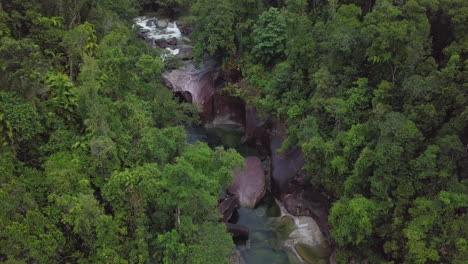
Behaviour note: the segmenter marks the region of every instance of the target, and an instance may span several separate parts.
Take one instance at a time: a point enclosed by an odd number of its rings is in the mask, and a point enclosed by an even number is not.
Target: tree
[[[66,33],[63,38],[63,44],[68,54],[69,60],[70,79],[73,80],[76,74],[75,66],[77,66],[84,55],[92,55],[95,50],[97,46],[96,41],[97,41],[93,24],[87,23],[77,26],[71,30]]]
[[[193,34],[193,38],[196,44],[194,54],[197,57],[202,57],[206,54],[212,56],[221,54],[225,57],[229,57],[235,55],[236,51],[236,47],[234,44],[234,36],[235,36],[233,28],[235,24],[235,11],[231,1],[221,0],[198,0],[193,6],[191,10],[194,17],[193,23],[197,29]]]
[[[255,24],[253,34],[254,46],[252,51],[254,55],[258,60],[267,64],[274,59],[280,57],[284,54],[286,43],[286,22],[283,16],[277,8],[271,8],[261,14],[257,23]]]

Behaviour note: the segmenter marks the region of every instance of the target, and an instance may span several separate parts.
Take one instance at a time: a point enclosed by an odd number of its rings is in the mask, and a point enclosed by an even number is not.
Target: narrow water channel
[[[281,212],[279,207],[271,194],[267,193],[260,203],[254,209],[244,208],[239,208],[232,218],[230,222],[241,225],[249,229],[249,239],[245,240],[239,239],[235,239],[236,249],[241,255],[245,264],[292,264],[299,263],[293,254],[284,247],[284,240],[288,238],[290,232],[293,230],[292,223],[284,220],[281,216]],[[210,147],[214,148],[220,146],[227,148],[234,148],[244,157],[250,156],[256,154],[256,150],[248,146],[241,144],[241,139],[242,133],[236,130],[231,130],[224,128],[209,128],[207,129],[202,126],[188,126],[186,129],[188,143],[193,144],[199,141],[207,143]]]

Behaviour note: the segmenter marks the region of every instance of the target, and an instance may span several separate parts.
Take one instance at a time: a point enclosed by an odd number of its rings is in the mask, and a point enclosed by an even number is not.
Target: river
[[[248,228],[249,233],[248,239],[234,239],[236,246],[235,251],[238,256],[237,263],[254,264],[285,264],[306,263],[327,264],[330,248],[326,244],[318,226],[312,218],[307,216],[297,217],[290,215],[280,202],[269,193],[271,189],[269,185],[264,197],[254,209],[238,208],[228,222]],[[230,109],[223,105],[226,101],[221,100],[221,106],[217,106],[221,111],[213,110],[201,118],[205,119],[204,125],[186,127],[187,141],[191,145],[198,141],[205,142],[212,148],[221,146],[225,148],[234,148],[244,157],[256,156],[260,158],[266,167],[271,161],[278,162],[277,171],[272,176],[267,172],[267,183],[275,179],[280,171],[280,177],[290,172],[289,162],[267,155],[258,152],[257,148],[242,143],[246,120],[240,121],[239,116],[245,114],[245,108],[241,114],[237,109]],[[203,68],[196,68],[192,62],[186,60],[186,67],[165,74],[166,84],[176,93],[182,94],[186,98],[190,98],[190,102],[196,103],[205,108],[217,108],[213,98],[216,88],[214,82],[218,75],[213,72],[213,64]],[[163,48],[167,51],[160,56],[164,60],[171,56],[180,56],[179,43],[185,46],[190,43],[188,38],[182,34],[176,21],[162,20],[152,17],[139,17],[134,20],[136,25],[140,26],[140,32],[147,41],[152,41],[151,45],[158,41],[163,41]],[[165,41],[170,41],[178,43],[165,47]],[[274,139],[271,143],[277,143]]]

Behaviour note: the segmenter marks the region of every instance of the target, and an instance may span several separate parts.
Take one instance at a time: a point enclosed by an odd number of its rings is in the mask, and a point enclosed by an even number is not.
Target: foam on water
[[[150,39],[158,40],[159,39],[169,39],[174,37],[180,40],[182,39],[182,34],[179,28],[178,27],[176,22],[169,22],[167,27],[162,29],[156,27],[156,25],[157,19],[153,17],[138,17],[136,18],[135,19],[135,24],[142,28],[142,30],[149,31],[146,36]],[[147,25],[148,22],[153,20],[155,22],[150,26]]]

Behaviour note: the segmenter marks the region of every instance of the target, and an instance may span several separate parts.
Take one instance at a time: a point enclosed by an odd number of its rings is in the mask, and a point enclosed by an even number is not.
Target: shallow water
[[[250,236],[248,241],[236,241],[236,248],[240,251],[243,258],[247,264],[268,264],[272,263],[281,264],[293,264],[298,263],[296,257],[288,249],[283,246],[284,241],[294,229],[292,221],[284,221],[280,217],[281,211],[271,195],[267,194],[260,204],[255,209],[240,208],[235,222],[249,228],[250,232]]]

